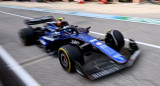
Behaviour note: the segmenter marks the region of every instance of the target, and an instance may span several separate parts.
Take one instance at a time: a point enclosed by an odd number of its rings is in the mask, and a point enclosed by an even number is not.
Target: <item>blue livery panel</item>
[[[78,34],[80,35],[71,36],[74,38],[79,39],[92,44],[92,45],[96,47],[106,55],[108,56],[115,61],[119,63],[123,63],[127,62],[126,58],[124,57],[116,51],[108,46],[102,42],[91,36],[87,34]]]

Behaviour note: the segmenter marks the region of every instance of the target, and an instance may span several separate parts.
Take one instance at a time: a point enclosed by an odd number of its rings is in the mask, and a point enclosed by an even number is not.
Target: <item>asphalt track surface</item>
[[[88,80],[80,76],[79,74],[75,73],[70,74],[65,72],[61,67],[59,63],[58,58],[55,56],[50,56],[45,52],[41,49],[36,46],[23,46],[20,41],[18,35],[18,31],[23,28],[27,28],[23,21],[25,19],[24,18],[12,15],[4,14],[5,13],[0,13],[0,44],[30,73],[42,86],[126,86],[159,86],[160,84],[160,76],[159,72],[160,72],[159,66],[160,58],[160,50],[159,48],[155,48],[148,46],[143,45],[139,45],[142,50],[141,54],[134,65],[131,67],[108,76],[104,78],[99,80],[93,81]],[[106,31],[110,29],[116,29],[122,32],[123,33],[125,38],[132,38],[138,41],[142,42],[156,45],[160,45],[160,38],[159,40],[160,34],[159,35],[160,30],[160,26],[158,25],[154,25],[138,23],[129,22],[104,19],[92,18],[76,16],[67,15],[61,14],[57,14],[42,12],[30,11],[17,9],[5,8],[0,8],[0,11],[6,12],[19,15],[33,18],[35,17],[39,17],[43,16],[52,15],[57,18],[58,17],[65,17],[65,18],[69,23],[74,25],[78,25],[82,27],[92,26],[91,30],[95,32],[97,32],[105,34]],[[102,37],[102,36],[94,34],[91,35],[98,37]]]

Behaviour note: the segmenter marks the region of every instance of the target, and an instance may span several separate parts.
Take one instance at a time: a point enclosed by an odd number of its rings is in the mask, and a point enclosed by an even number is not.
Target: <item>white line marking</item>
[[[146,43],[142,42],[136,41],[136,43],[147,46],[160,49],[160,46]],[[2,13],[8,14],[11,15],[20,17],[28,19],[32,19],[33,18],[29,17],[19,15],[6,12],[0,11]],[[104,34],[92,31],[90,31],[90,33],[99,35],[104,36],[106,35]],[[125,39],[125,41],[130,41],[127,39]]]
[[[32,19],[29,17],[19,15],[6,12],[0,11],[2,13],[11,15],[24,18],[28,19]]]
[[[10,70],[11,70],[20,78],[25,85],[26,86],[40,86],[40,84],[27,73],[16,61],[2,46],[0,46],[0,58],[8,65],[6,66],[10,68]]]
[[[151,44],[145,43],[144,42],[134,41],[137,43],[143,45],[152,47],[157,48],[159,48],[160,50],[160,46]],[[90,33],[99,35],[104,36],[106,35],[104,34],[92,31],[90,31]],[[129,39],[125,39],[125,41],[129,41]]]
[[[48,54],[44,54],[37,56],[23,61],[21,62],[19,62],[19,64],[24,66],[25,64],[36,61],[37,60],[39,60],[45,57],[46,56],[48,56]]]

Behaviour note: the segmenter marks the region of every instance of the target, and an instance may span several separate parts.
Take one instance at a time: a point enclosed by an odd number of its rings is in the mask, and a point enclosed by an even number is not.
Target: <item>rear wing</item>
[[[53,22],[51,21],[57,20],[52,16],[46,16],[42,17],[30,19],[25,20],[25,24],[30,25],[34,25],[48,22]]]

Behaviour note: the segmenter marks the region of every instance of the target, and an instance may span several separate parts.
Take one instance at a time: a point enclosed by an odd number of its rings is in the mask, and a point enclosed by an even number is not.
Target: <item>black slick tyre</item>
[[[24,28],[26,29],[22,29],[19,31],[19,35],[22,41],[22,42],[25,46],[32,45],[35,43],[35,39],[34,30],[31,28]]]
[[[76,45],[66,44],[68,45],[65,45],[59,48],[58,53],[60,63],[64,70],[68,72],[74,72],[75,70],[75,61],[82,65],[84,64],[83,54],[81,52],[80,48]]]
[[[119,50],[124,46],[125,42],[124,43],[124,38],[120,31],[116,30],[111,30],[107,32],[105,38],[105,43],[109,46],[117,51],[121,51]]]

